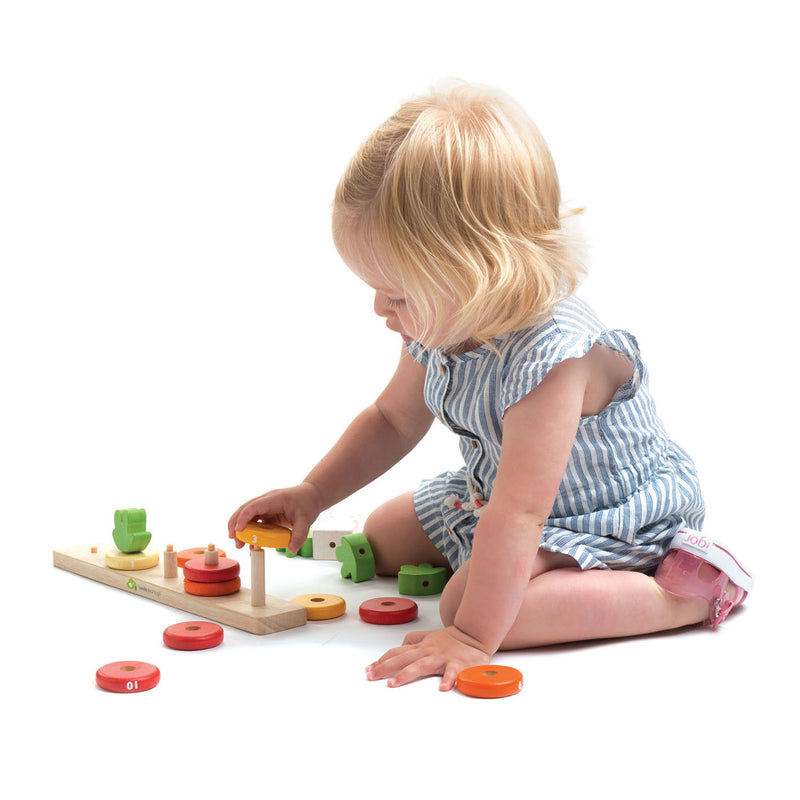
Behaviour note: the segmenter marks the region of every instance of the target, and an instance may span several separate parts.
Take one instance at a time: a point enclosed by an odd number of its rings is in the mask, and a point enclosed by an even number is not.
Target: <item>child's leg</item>
[[[594,569],[588,570],[565,566],[563,561],[554,568],[546,563],[550,555],[540,552],[540,559],[545,557],[544,570],[538,568],[530,583],[518,616],[502,645],[501,650],[508,650],[595,639],[634,636],[672,629],[699,623],[709,616],[709,604],[701,598],[681,598],[664,591],[651,576],[636,572]],[[469,566],[468,561],[454,576],[445,588],[440,607],[443,624],[452,624],[466,583]]]
[[[366,520],[363,531],[370,543],[376,562],[376,572],[381,575],[396,576],[402,565],[428,563],[434,566],[450,568],[448,562],[433,544],[420,524],[414,507],[413,493],[407,493],[387,502],[374,511]]]

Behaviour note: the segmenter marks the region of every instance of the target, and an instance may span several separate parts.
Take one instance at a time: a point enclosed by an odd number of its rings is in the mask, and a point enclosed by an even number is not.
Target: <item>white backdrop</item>
[[[779,738],[763,763],[748,742],[772,733],[772,716],[798,700],[779,670],[788,669],[782,636],[791,635],[786,558],[798,528],[789,510],[797,479],[794,409],[797,185],[796,50],[785,2],[496,2],[309,3],[280,7],[260,2],[27,2],[0,6],[0,323],[2,335],[2,504],[8,572],[1,591],[14,635],[6,691],[46,699],[46,711],[26,712],[20,745],[58,750],[57,769],[36,773],[36,781],[84,779],[74,760],[115,755],[109,698],[93,689],[94,668],[119,656],[105,648],[116,613],[129,613],[130,598],[51,569],[50,551],[110,533],[114,508],[145,507],[155,544],[222,540],[229,514],[248,497],[300,479],[392,373],[399,342],[372,314],[370,293],[339,262],[329,234],[329,205],[336,181],[357,144],[400,103],[446,75],[499,86],[519,99],[539,124],[559,166],[565,201],[588,208],[582,223],[591,245],[591,275],[583,291],[608,324],[631,328],[643,349],[661,413],[674,438],[696,457],[708,504],[707,531],[728,541],[757,574],[750,608],[718,636],[731,644],[717,652],[703,639],[704,663],[685,652],[678,662],[710,688],[727,675],[709,718],[693,707],[664,729],[676,667],[666,648],[698,637],[658,639],[665,651],[631,686],[620,677],[636,643],[602,650],[605,674],[573,665],[592,650],[558,652],[545,676],[525,660],[526,688],[515,706],[480,706],[487,728],[451,739],[432,681],[394,692],[318,686],[309,701],[315,727],[353,751],[366,747],[380,764],[380,732],[412,741],[418,755],[443,746],[454,787],[465,777],[450,764],[455,752],[490,729],[507,731],[510,717],[534,727],[524,752],[547,752],[553,732],[585,731],[591,742],[634,736],[629,775],[638,780],[664,772],[635,755],[644,734],[672,753],[684,734],[702,751],[705,731],[721,719],[733,726],[711,750],[735,747],[753,788],[779,775]],[[241,769],[224,726],[207,735],[183,732],[175,696],[164,685],[126,706],[155,746],[222,753]],[[345,507],[357,513],[455,463],[456,444],[437,429],[413,455]],[[264,722],[253,729],[246,700],[237,704],[238,729],[263,738],[283,766],[317,754],[280,696],[264,699]],[[139,641],[175,620],[169,609],[138,609],[124,636]],[[415,699],[437,719],[431,731],[396,726],[406,704]],[[259,645],[243,638],[217,670],[240,674]],[[532,789],[571,764],[561,758],[524,766]],[[744,673],[752,718],[733,710]],[[359,633],[358,668],[381,653]],[[242,679],[219,672],[212,683],[223,695]],[[84,719],[90,734],[78,745],[67,727]],[[173,711],[172,734],[147,727]],[[575,693],[558,680],[560,669],[585,688]],[[558,695],[542,717],[541,686]],[[23,757],[12,762],[32,776],[34,768]],[[416,756],[403,760],[405,771],[420,769]],[[268,774],[246,774],[268,788]],[[325,785],[325,771],[303,778]],[[336,785],[337,758],[326,750]],[[493,786],[491,764],[479,779]],[[580,772],[587,788],[600,778]]]

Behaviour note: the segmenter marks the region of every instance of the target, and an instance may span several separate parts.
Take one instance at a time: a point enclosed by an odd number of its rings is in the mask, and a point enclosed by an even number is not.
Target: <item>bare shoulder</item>
[[[633,364],[626,356],[602,345],[594,345],[582,359],[588,370],[587,381],[582,411],[582,416],[590,416],[598,414],[609,404],[620,387],[630,380],[633,374]]]

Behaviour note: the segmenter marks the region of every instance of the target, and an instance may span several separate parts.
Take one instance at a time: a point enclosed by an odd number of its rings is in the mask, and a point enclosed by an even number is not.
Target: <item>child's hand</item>
[[[237,549],[245,544],[236,538],[235,534],[245,528],[248,523],[258,521],[292,528],[292,536],[289,548],[291,552],[296,553],[306,539],[311,525],[322,510],[316,487],[309,483],[304,483],[285,489],[274,490],[251,500],[239,507],[228,522],[228,537],[234,539]]]
[[[387,685],[391,687],[400,686],[421,678],[436,675],[444,676],[439,687],[441,691],[450,691],[455,685],[457,676],[463,669],[488,663],[492,654],[481,649],[480,643],[465,634],[454,626],[439,630],[414,633],[407,635],[402,646],[389,650],[377,661],[367,667],[367,679],[374,680],[389,678]]]

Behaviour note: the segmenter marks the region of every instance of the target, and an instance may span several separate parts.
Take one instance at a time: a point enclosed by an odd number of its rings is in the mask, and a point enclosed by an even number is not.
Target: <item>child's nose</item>
[[[386,298],[380,293],[376,291],[374,302],[374,309],[375,313],[379,316],[384,317],[388,316],[388,306],[386,302]]]

